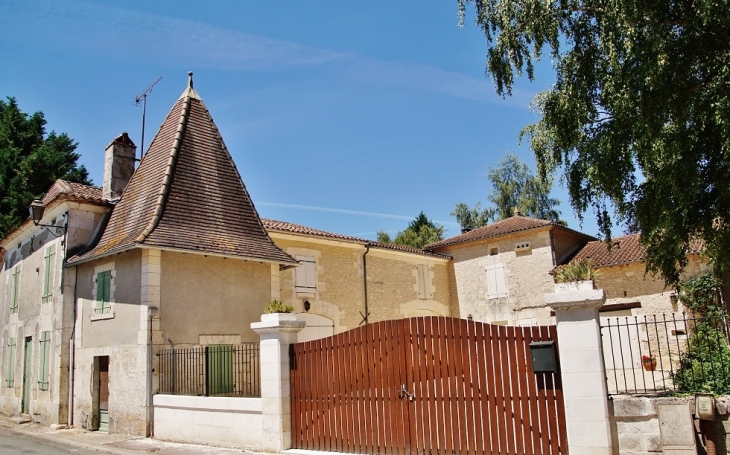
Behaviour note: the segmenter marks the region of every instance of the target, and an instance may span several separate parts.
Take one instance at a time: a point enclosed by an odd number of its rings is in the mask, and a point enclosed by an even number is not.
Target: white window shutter
[[[295,270],[295,284],[297,292],[304,293],[313,293],[316,288],[315,266],[316,266],[314,257],[304,256],[296,256],[296,259],[301,263]]]
[[[486,274],[487,296],[488,299],[492,299],[507,296],[507,289],[505,275],[504,264],[494,264],[486,266]]]
[[[418,299],[426,299],[425,283],[424,270],[424,265],[418,265],[416,270],[417,274],[417,279]]]
[[[505,271],[503,264],[498,264],[498,267],[495,268],[496,288],[498,297],[507,297],[507,291]]]
[[[494,266],[487,266],[486,271],[487,298],[490,299],[497,298],[497,294],[496,271]]]
[[[295,271],[296,281],[296,285],[297,289],[301,289],[306,288],[306,269],[307,263],[303,263],[297,267],[296,267]]]
[[[312,290],[316,289],[315,276],[315,262],[307,262],[304,264],[306,275],[306,287]]]

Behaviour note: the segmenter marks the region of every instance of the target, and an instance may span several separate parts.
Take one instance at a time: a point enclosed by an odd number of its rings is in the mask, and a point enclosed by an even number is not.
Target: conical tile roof
[[[101,238],[91,250],[73,258],[68,262],[79,262],[140,246],[192,251],[287,264],[297,262],[275,245],[264,228],[237,169],[209,112],[192,86],[191,72],[189,86],[172,108],[149,147],[147,152],[115,207]]]

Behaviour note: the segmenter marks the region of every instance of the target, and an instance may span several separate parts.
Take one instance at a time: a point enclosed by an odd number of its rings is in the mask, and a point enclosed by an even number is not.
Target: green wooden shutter
[[[7,387],[14,387],[14,376],[15,356],[16,348],[15,350],[16,343],[14,338],[10,338],[8,342],[8,347],[7,351],[8,353],[6,375],[6,383]]]
[[[209,384],[209,395],[230,393],[234,391],[233,376],[233,346],[229,345],[211,345],[208,350],[209,356],[208,370]]]
[[[39,390],[48,390],[49,386],[49,374],[50,352],[50,331],[41,332],[40,347],[40,354],[41,356],[39,368]]]
[[[97,304],[96,313],[99,314],[108,313],[110,310],[110,297],[111,275],[111,270],[97,273]]]
[[[45,303],[52,301],[53,291],[54,266],[55,250],[55,245],[51,245],[45,249],[44,258],[44,274],[43,287],[42,302]]]
[[[20,266],[16,266],[13,271],[12,280],[11,298],[11,302],[10,309],[11,313],[18,313],[18,304],[19,284]]]

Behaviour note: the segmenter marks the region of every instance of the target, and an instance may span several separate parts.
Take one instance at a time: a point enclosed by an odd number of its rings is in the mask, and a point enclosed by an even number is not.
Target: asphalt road
[[[54,442],[24,434],[15,432],[0,426],[0,455],[31,454],[41,454],[64,455],[71,454],[80,455],[93,454],[97,455],[101,452],[94,451],[83,448],[76,448],[69,445]]]

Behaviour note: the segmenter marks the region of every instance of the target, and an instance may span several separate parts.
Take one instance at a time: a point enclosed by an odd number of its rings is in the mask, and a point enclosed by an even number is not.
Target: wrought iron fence
[[[709,391],[720,392],[730,381],[730,364],[730,338],[728,328],[728,319],[726,315],[710,318],[701,318],[681,313],[673,314],[632,316],[601,318],[601,330],[606,377],[609,394],[649,393],[666,391],[687,392]]]
[[[259,343],[247,343],[239,345],[214,345],[180,349],[176,348],[164,349],[158,352],[159,385],[158,393],[177,395],[256,397],[260,397],[260,352]]]

